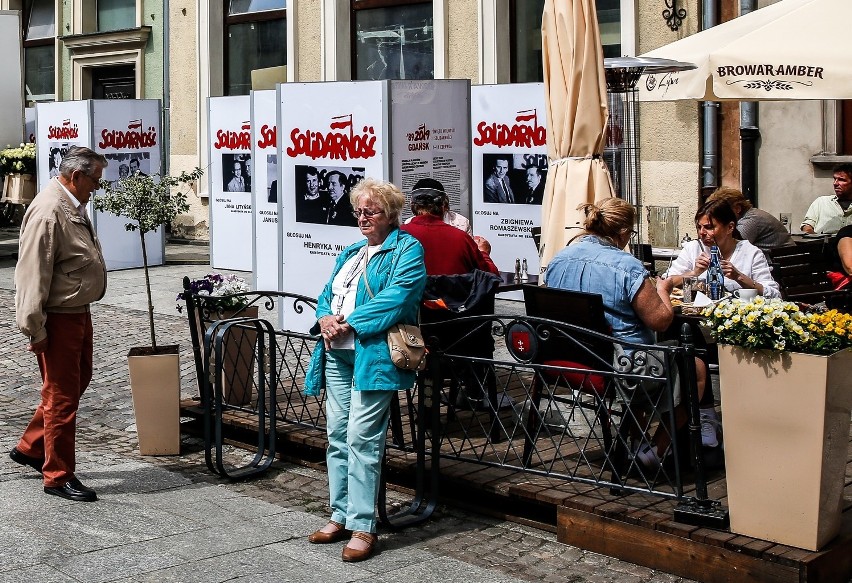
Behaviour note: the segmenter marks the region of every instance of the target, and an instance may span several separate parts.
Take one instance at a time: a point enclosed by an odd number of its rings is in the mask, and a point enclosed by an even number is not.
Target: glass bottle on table
[[[718,246],[713,245],[710,250],[710,261],[707,273],[707,287],[710,300],[715,301],[720,300],[724,293],[724,277],[721,266],[721,256]]]

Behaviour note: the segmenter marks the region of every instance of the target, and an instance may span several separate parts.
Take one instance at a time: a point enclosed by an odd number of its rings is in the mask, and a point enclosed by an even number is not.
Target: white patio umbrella
[[[594,0],[545,0],[542,21],[542,38],[547,129],[547,150],[550,161],[542,207],[542,233],[540,249],[540,264],[543,272],[552,257],[566,245],[570,235],[565,226],[574,226],[583,218],[576,209],[578,205],[612,195],[613,189],[609,172],[602,158],[608,113],[602,49]]]
[[[652,101],[692,99],[713,101],[730,100],[754,101],[762,100],[852,99],[852,36],[849,31],[852,20],[852,0],[782,0],[773,4],[649,52],[641,56],[673,59],[695,63],[698,69],[684,72],[646,75],[640,82],[639,100]]]

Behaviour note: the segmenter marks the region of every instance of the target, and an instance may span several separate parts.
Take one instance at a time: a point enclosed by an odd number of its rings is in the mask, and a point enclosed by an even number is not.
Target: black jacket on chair
[[[423,332],[428,344],[430,338],[437,340],[440,349],[462,355],[492,358],[494,347],[490,323],[474,322],[453,322],[467,316],[494,314],[496,292],[501,280],[498,276],[478,270],[465,274],[428,276],[423,298],[423,306],[421,310],[421,322],[426,326]],[[443,306],[437,309],[430,306]]]

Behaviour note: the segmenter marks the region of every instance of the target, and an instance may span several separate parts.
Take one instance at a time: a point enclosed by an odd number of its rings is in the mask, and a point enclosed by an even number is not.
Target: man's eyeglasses
[[[96,177],[82,171],[80,171],[80,175],[81,174],[89,179],[92,183],[96,185],[100,185],[101,177]]]
[[[366,209],[354,209],[352,214],[355,218],[359,218],[363,215],[365,218],[369,219],[377,215],[385,213],[383,210],[374,211]]]

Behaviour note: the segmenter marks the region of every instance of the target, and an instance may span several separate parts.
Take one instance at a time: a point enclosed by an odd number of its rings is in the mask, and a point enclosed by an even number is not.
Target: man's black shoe
[[[58,487],[44,487],[45,493],[58,496],[75,501],[92,502],[98,500],[95,491],[86,487],[76,478],[72,478],[62,486]]]
[[[31,467],[40,473],[42,473],[42,469],[44,464],[44,459],[41,459],[28,456],[20,452],[17,448],[13,448],[9,453],[9,456],[12,460],[21,465],[26,465]]]

